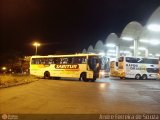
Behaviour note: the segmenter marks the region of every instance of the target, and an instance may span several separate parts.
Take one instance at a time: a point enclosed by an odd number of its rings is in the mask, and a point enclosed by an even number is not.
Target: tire
[[[94,78],[90,80],[92,81],[90,82],[95,82],[97,80]]]
[[[141,76],[140,74],[136,74],[135,79],[138,80],[142,77]]]
[[[143,74],[142,77],[143,80],[147,80],[147,75],[145,74]]]
[[[50,74],[47,70],[44,74],[44,79],[50,79]]]
[[[86,73],[81,73],[79,80],[81,81],[88,82],[89,81],[86,77]]]
[[[93,79],[90,80],[91,82],[95,82],[96,80],[96,76],[94,74]]]
[[[124,80],[125,78],[126,77],[121,77],[119,78]]]
[[[55,77],[55,80],[60,80],[62,78],[59,77]]]

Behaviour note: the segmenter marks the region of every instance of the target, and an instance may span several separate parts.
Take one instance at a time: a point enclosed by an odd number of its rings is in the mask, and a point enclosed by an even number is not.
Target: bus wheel
[[[125,79],[125,77],[120,77],[120,79]]]
[[[55,77],[55,80],[60,80],[62,78],[59,77]]]
[[[92,82],[95,82],[96,80],[96,76],[94,75],[93,79],[89,80]]]
[[[138,80],[142,77],[141,76],[140,74],[136,74],[135,79]]]
[[[145,74],[143,74],[142,77],[143,80],[146,80],[147,79],[147,75]]]
[[[82,73],[80,76],[79,80],[82,81],[83,79],[84,82],[88,82],[89,81],[86,77],[86,73]]]
[[[92,81],[90,82],[95,82],[97,80],[94,78],[90,80]]]
[[[50,78],[50,74],[47,70],[44,74],[44,79],[49,79]]]

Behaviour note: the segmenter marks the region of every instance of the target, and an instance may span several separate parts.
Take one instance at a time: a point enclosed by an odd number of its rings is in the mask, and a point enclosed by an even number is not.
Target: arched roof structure
[[[99,53],[105,50],[103,42],[100,40],[99,39],[95,45],[95,48],[94,49],[96,53]]]
[[[87,53],[94,53],[94,50],[92,45],[91,44],[88,48]]]

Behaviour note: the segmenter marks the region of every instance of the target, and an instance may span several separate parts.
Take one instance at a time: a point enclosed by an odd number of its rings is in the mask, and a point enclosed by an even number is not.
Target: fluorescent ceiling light
[[[158,40],[152,39],[154,40],[150,40],[150,42],[152,45],[156,45],[160,44],[160,41]]]
[[[151,24],[147,26],[147,29],[151,31],[158,32],[160,32],[160,25],[158,24]]]
[[[133,38],[131,37],[122,37],[123,40],[129,41],[133,41]]]
[[[149,43],[149,41],[145,39],[140,39],[140,42],[147,43]]]
[[[132,52],[128,51],[120,51],[120,53],[124,53],[129,54]]]
[[[99,55],[104,56],[105,56],[105,53],[104,52],[100,52]]]
[[[142,50],[148,50],[144,47],[140,47],[137,49]],[[130,46],[130,49],[134,49],[134,46]]]
[[[148,50],[144,47],[140,47],[137,49],[142,50]]]
[[[115,44],[110,43],[110,44],[105,45],[108,47],[115,47]]]
[[[160,54],[156,54],[155,56],[160,56]]]
[[[148,43],[154,45],[159,45],[160,44],[160,40],[154,39],[147,40],[145,39],[140,39],[140,42],[144,43]]]
[[[134,47],[132,46],[129,47],[130,49],[134,49]]]
[[[110,52],[115,53],[115,50],[110,49],[106,52]]]
[[[115,54],[111,53],[107,53],[108,56],[115,56]]]

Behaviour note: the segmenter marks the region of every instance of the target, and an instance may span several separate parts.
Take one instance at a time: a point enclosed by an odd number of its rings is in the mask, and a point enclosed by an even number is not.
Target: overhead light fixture
[[[115,53],[115,50],[110,49],[106,52],[110,52]]]
[[[131,37],[122,37],[122,40],[131,41],[135,40]]]
[[[144,47],[140,47],[137,49],[142,50],[146,50],[148,49]],[[132,49],[134,49],[134,46],[130,46],[129,48]]]
[[[99,55],[104,56],[105,56],[105,53],[104,52],[100,52]]]
[[[154,39],[146,40],[148,39],[140,39],[140,42],[144,43],[148,43],[154,45],[159,45],[160,44],[160,40]]]
[[[139,56],[141,53],[142,52],[138,52]]]
[[[145,43],[149,43],[149,40],[144,39],[140,39],[139,41]]]
[[[147,29],[151,31],[158,32],[160,32],[160,25],[158,24],[151,24],[147,26]]]
[[[153,45],[157,45],[160,44],[160,41],[155,39],[151,40],[150,39],[150,43]]]
[[[120,51],[120,53],[124,53],[129,54],[132,52],[128,51]]]
[[[155,54],[155,56],[160,56],[160,54]]]
[[[107,53],[107,56],[115,56],[115,54],[111,53]]]
[[[115,44],[110,43],[110,44],[105,45],[108,47],[115,47]]]
[[[134,49],[134,47],[132,46],[129,47],[130,49]]]
[[[144,47],[140,47],[137,49],[142,50],[148,50]]]

